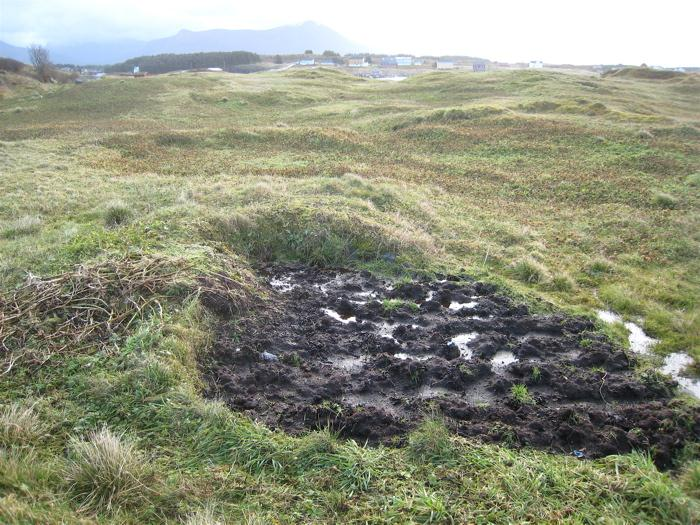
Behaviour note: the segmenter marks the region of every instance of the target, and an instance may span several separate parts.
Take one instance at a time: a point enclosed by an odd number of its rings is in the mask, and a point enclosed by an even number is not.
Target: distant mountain
[[[26,63],[29,61],[28,52],[26,48],[19,47],[13,46],[4,42],[0,41],[0,57],[5,57],[20,61]]]
[[[90,65],[100,65],[120,62],[128,58],[142,54],[141,51],[146,42],[135,40],[115,40],[117,41],[73,45],[69,46],[58,46],[54,47],[49,44],[47,47],[50,53],[51,59],[54,63],[67,64]]]
[[[53,63],[92,64],[110,64],[123,61],[136,56],[153,55],[165,53],[185,53],[223,51],[249,51],[261,54],[297,54],[309,49],[319,53],[328,49],[341,53],[358,52],[367,50],[363,46],[356,44],[329,28],[313,22],[306,22],[300,25],[284,26],[266,30],[229,30],[221,29],[202,31],[182,30],[173,36],[144,42],[136,40],[123,40],[101,43],[91,43],[67,46],[48,46]],[[0,56],[6,56],[27,62],[27,50],[0,42]]]

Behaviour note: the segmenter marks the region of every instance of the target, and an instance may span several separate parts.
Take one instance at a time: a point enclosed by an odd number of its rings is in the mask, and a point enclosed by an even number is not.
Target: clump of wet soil
[[[364,273],[299,266],[272,266],[263,271],[271,287],[267,309],[239,322],[234,333],[229,322],[221,322],[213,355],[206,367],[209,396],[222,398],[231,407],[273,427],[296,433],[329,425],[343,435],[369,441],[401,444],[407,433],[429,414],[440,413],[457,434],[519,446],[531,446],[569,454],[578,449],[590,458],[638,449],[650,450],[659,466],[669,466],[673,453],[700,433],[700,411],[672,401],[673,382],[657,379],[642,381],[633,372],[634,356],[628,355],[596,331],[589,320],[561,315],[534,315],[489,285],[458,277],[393,285]],[[513,385],[526,385],[528,396],[513,395]]]

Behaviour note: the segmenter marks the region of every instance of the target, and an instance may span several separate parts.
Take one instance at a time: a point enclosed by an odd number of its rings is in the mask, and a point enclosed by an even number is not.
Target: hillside
[[[547,522],[694,523],[699,515],[698,405],[655,372],[665,354],[684,351],[700,362],[700,215],[700,81],[696,75],[665,79],[599,77],[532,71],[487,73],[433,72],[398,82],[368,81],[323,68],[254,74],[171,74],[32,89],[0,99],[0,157],[6,176],[0,198],[0,298],[3,385],[0,389],[0,521],[12,523],[317,523],[542,523]],[[488,315],[519,318],[525,334],[557,333],[546,352],[559,352],[552,369],[529,367],[523,381],[501,388],[503,399],[466,407],[437,396],[415,410],[399,403],[388,414],[339,402],[320,373],[329,362],[306,361],[311,349],[377,338],[363,332],[362,315],[377,324],[420,316],[420,327],[444,327],[451,318],[471,328]],[[399,399],[423,381],[431,362],[416,368],[379,355],[381,383],[389,374],[404,374],[391,385]],[[623,322],[602,323],[596,311],[611,310],[660,341],[645,355],[632,352]],[[319,382],[298,414],[281,409],[299,375]],[[578,383],[580,395],[541,398],[539,381]],[[277,357],[250,357],[293,334],[305,343]],[[396,341],[434,342],[414,325],[389,334]],[[472,301],[488,303],[475,321],[453,313]],[[450,368],[464,384],[483,379],[483,370]],[[426,291],[449,298],[438,312],[423,306]],[[603,359],[574,367],[565,356],[571,350]],[[577,443],[590,437],[576,428],[593,428],[598,448],[580,451]],[[123,463],[94,472],[87,468],[107,456]],[[605,419],[612,411],[626,414],[628,428]],[[123,485],[100,492],[104,472]],[[354,305],[359,293],[380,298],[376,305]],[[352,394],[370,399],[383,393],[359,389]],[[314,417],[329,426],[312,432]],[[490,414],[484,426],[472,425],[482,414]],[[550,420],[534,417],[551,407]],[[639,405],[658,412],[633,413]],[[552,442],[535,442],[544,431]]]

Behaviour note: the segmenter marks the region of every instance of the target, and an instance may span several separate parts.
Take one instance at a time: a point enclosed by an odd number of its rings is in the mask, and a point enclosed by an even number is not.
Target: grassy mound
[[[679,78],[687,76],[685,73],[676,71],[660,70],[644,67],[624,67],[626,68],[616,69],[606,72],[603,76],[622,78],[640,79],[647,80],[666,80],[675,78]]]

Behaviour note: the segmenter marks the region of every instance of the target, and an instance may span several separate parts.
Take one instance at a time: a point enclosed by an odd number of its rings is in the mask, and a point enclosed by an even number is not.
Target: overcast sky
[[[700,65],[700,0],[635,1],[621,0],[483,0],[479,2],[434,0],[424,2],[361,0],[342,2],[327,0],[257,0],[253,1],[213,0],[0,0],[0,40],[21,47],[30,43],[64,44],[128,38],[149,39],[171,35],[181,29],[263,29],[311,20],[326,25],[376,52],[426,54],[461,54],[505,61],[523,61],[538,59],[554,63],[613,63],[674,65]]]

